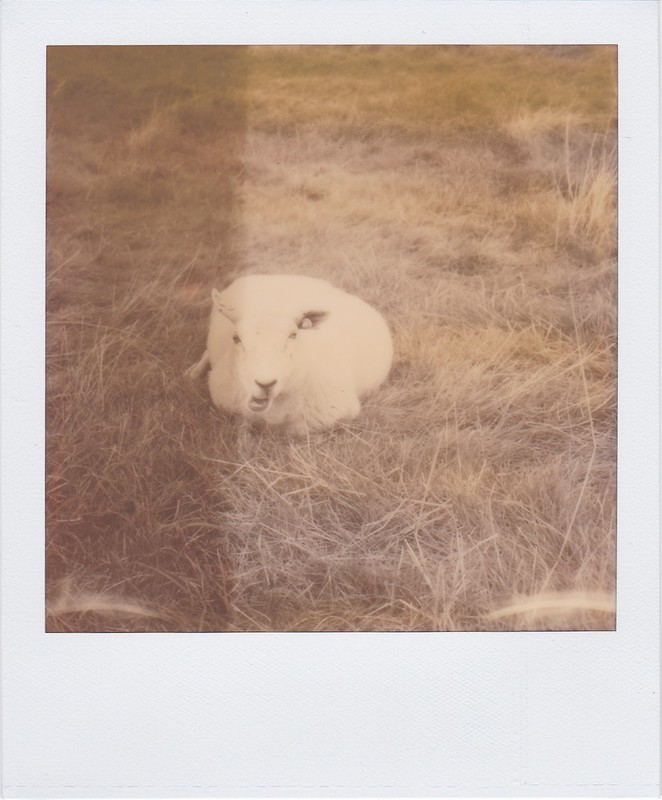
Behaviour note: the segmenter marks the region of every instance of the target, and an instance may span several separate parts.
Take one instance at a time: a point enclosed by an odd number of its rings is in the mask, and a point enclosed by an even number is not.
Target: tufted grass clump
[[[51,631],[415,631],[613,629],[615,622],[616,387],[616,52],[610,47],[311,47],[57,48],[48,55],[46,627]],[[391,374],[354,421],[313,437],[295,440],[215,411],[204,384],[182,378],[204,349],[210,292],[245,272],[302,273],[327,279],[378,307],[390,323],[397,352]]]

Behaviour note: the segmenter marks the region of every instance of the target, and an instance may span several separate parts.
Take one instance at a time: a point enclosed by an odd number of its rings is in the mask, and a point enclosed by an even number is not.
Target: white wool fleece
[[[269,425],[283,425],[290,434],[298,435],[331,428],[337,421],[353,419],[361,409],[360,398],[381,384],[389,372],[393,355],[391,335],[382,315],[362,300],[333,287],[327,282],[305,276],[281,275],[254,275],[240,278],[221,293],[215,292],[208,340],[209,384],[212,401],[223,410],[263,421]]]

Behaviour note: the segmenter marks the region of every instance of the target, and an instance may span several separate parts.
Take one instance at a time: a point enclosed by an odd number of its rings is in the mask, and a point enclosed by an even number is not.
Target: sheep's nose
[[[255,383],[267,394],[271,388],[278,382],[275,379],[269,382],[261,382],[256,380]]]

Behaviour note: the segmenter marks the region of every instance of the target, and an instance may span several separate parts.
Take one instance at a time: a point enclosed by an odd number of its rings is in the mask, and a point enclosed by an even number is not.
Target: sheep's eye
[[[301,329],[309,329],[313,326],[313,322],[311,318],[307,316],[306,316],[304,317],[303,317],[298,326]]]
[[[236,334],[233,337],[233,341],[235,344],[239,344],[241,341],[240,337]]]

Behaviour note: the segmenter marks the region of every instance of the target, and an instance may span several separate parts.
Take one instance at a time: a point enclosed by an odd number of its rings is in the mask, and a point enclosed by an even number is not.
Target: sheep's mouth
[[[248,402],[248,406],[252,411],[257,412],[262,412],[267,409],[271,401],[271,397],[251,397]]]

